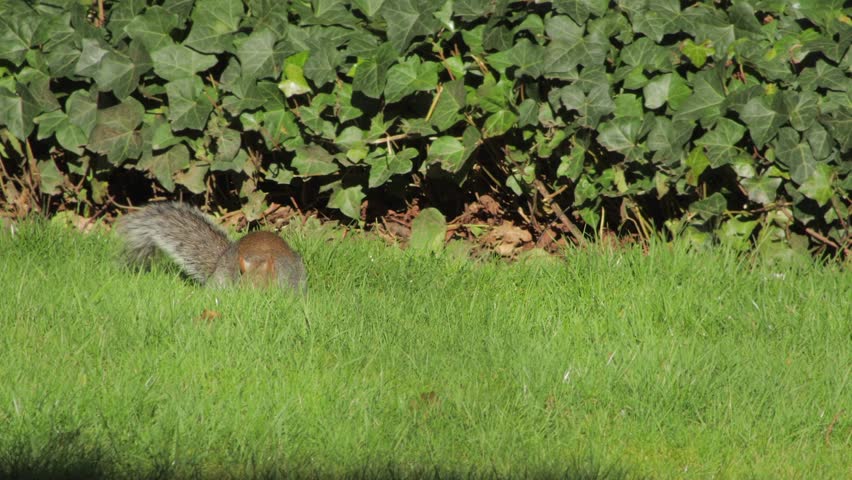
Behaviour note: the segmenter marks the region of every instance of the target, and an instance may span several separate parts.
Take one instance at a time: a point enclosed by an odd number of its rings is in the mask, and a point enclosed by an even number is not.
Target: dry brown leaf
[[[209,309],[204,309],[200,315],[194,319],[196,323],[206,322],[207,323],[211,323],[215,320],[220,318],[222,314],[218,311]]]

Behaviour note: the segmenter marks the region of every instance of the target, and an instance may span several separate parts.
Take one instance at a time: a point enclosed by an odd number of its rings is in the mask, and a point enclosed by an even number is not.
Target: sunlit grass
[[[650,249],[571,251],[564,260],[508,264],[425,256],[359,238],[328,242],[321,233],[291,234],[288,238],[304,254],[310,275],[308,298],[248,290],[210,291],[189,283],[164,261],[148,272],[129,271],[118,260],[118,242],[109,235],[82,235],[39,224],[25,224],[16,235],[0,235],[0,477],[146,477],[411,476],[728,477],[842,478],[848,476],[852,429],[852,278],[837,268],[807,265],[794,268],[754,266],[723,250],[692,254],[679,246],[656,245]]]

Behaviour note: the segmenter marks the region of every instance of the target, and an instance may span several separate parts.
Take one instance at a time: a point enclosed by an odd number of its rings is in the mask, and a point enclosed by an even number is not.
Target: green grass
[[[307,299],[246,290],[210,291],[186,282],[165,262],[148,272],[126,271],[118,260],[118,242],[109,235],[79,235],[42,224],[24,224],[16,235],[0,235],[0,477],[224,478],[315,476],[385,477],[562,476],[585,478],[686,477],[849,478],[852,446],[852,277],[838,268],[807,265],[790,268],[754,266],[723,250],[691,254],[679,246],[656,245],[645,255],[640,249],[571,251],[565,260],[509,264],[420,256],[359,238],[329,241],[321,233],[290,237],[305,257],[311,280]],[[206,308],[221,315],[210,321],[199,319]]]

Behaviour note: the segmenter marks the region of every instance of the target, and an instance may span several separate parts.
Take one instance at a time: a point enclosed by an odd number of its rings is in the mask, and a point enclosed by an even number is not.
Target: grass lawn
[[[589,478],[681,477],[850,478],[852,469],[852,274],[835,267],[758,267],[723,250],[690,253],[680,246],[657,245],[644,255],[640,249],[571,251],[565,260],[540,260],[511,264],[419,255],[358,238],[330,241],[321,233],[292,236],[292,244],[304,253],[309,273],[309,295],[302,299],[274,292],[205,290],[185,281],[164,261],[148,272],[129,271],[117,260],[119,243],[110,234],[81,235],[43,224],[24,224],[13,237],[7,230],[0,237],[0,477],[237,478],[311,476],[391,477],[558,476]]]

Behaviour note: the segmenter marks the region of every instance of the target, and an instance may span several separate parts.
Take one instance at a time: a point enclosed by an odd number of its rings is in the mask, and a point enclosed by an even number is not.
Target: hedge
[[[73,0],[32,1],[5,0],[0,7],[0,145],[7,202],[27,187],[24,178],[35,178],[34,190],[51,198],[96,209],[115,196],[131,196],[131,180],[143,176],[166,194],[237,199],[249,219],[260,217],[270,199],[295,195],[313,206],[362,222],[371,208],[417,201],[435,204],[451,217],[460,211],[447,197],[464,206],[485,190],[502,203],[526,206],[529,228],[541,232],[547,224],[577,242],[603,229],[642,235],[659,231],[701,243],[722,242],[741,249],[756,248],[783,255],[799,249],[849,253],[852,180],[852,22],[842,0],[679,1],[675,0],[562,0],[532,3],[501,0],[315,0],[311,1],[237,0],[106,1],[101,5]]]

